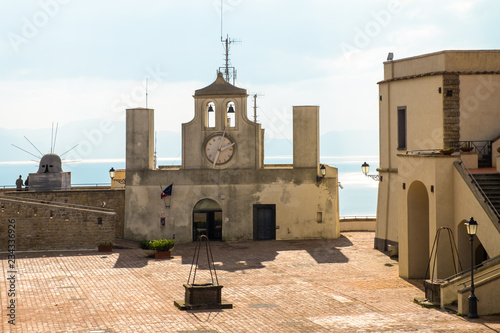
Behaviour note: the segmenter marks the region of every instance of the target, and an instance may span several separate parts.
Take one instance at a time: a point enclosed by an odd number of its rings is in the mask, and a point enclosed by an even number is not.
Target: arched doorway
[[[408,268],[409,278],[424,278],[427,268],[429,257],[429,202],[427,190],[424,184],[419,181],[415,181],[409,187],[407,200],[408,228]]]
[[[471,249],[470,238],[467,232],[465,224],[466,220],[462,220],[458,226],[458,237],[458,249],[463,270],[470,269],[471,261]],[[490,258],[489,257],[479,239],[476,234],[473,241],[474,257],[474,265],[477,265]]]
[[[205,235],[212,241],[222,241],[222,210],[219,204],[215,201],[211,199],[203,199],[196,204],[193,210],[193,241],[196,241],[201,235]]]
[[[462,265],[462,270],[470,269],[470,241],[467,232],[465,224],[466,220],[462,220],[458,225],[456,239],[457,237],[457,244],[459,256],[460,261]]]

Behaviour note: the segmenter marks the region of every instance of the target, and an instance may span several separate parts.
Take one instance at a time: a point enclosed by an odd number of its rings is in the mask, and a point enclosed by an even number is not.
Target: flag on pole
[[[165,188],[161,194],[161,198],[168,197],[166,196],[171,196],[172,194],[172,185],[174,184],[170,184],[169,186]]]

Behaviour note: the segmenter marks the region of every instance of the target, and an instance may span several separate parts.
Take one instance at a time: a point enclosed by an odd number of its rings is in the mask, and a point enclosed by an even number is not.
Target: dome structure
[[[43,156],[40,161],[39,168],[37,173],[57,173],[62,172],[62,162],[60,157],[56,154],[51,153]]]

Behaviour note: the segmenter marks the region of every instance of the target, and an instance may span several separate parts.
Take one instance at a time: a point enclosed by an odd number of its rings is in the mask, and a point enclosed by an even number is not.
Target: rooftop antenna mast
[[[257,96],[264,96],[264,94],[255,93],[254,95],[253,93],[253,122],[256,123],[257,121]]]
[[[235,84],[235,80],[237,77],[237,72],[235,68],[236,67],[230,66],[229,55],[229,51],[231,43],[240,42],[233,39],[229,39],[228,34],[224,40],[223,35],[223,0],[221,0],[221,41],[224,45],[225,49],[225,58],[224,67],[219,67],[219,72],[222,72],[221,69],[225,70],[223,71],[226,82],[230,82],[230,77],[232,77],[232,84],[234,85]]]

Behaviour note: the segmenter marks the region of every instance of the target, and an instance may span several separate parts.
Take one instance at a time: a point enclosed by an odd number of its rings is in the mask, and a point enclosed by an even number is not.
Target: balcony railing
[[[484,140],[485,141],[456,141],[452,143],[453,148],[458,151],[462,148],[468,147],[472,148],[472,151],[478,153],[478,160],[481,166],[487,166],[491,167],[492,163],[492,141],[488,141]]]

